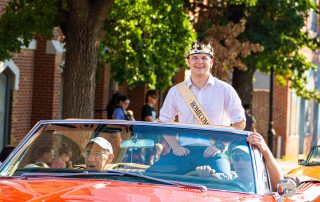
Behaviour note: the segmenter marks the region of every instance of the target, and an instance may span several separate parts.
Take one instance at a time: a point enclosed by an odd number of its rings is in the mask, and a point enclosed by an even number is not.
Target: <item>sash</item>
[[[186,82],[182,82],[176,85],[185,102],[193,114],[193,115],[197,120],[200,124],[207,125],[212,125],[212,123],[210,121],[210,120],[200,104],[196,98],[193,93],[188,87],[187,83]]]

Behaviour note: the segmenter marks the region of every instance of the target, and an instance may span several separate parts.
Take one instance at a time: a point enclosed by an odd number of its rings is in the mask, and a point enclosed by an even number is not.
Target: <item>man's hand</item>
[[[206,177],[204,178],[212,177],[217,178],[221,180],[231,180],[237,177],[237,175],[236,174],[228,173],[216,173],[216,171],[209,166],[197,166],[194,172],[196,176],[201,177]]]
[[[219,153],[221,153],[221,151],[215,146],[210,146],[206,148],[203,154],[204,158],[207,158],[212,157]]]
[[[196,167],[195,171],[197,176],[202,177],[209,177],[215,174],[215,170],[213,169],[209,166],[200,166]]]
[[[178,146],[180,147],[171,148],[173,149],[173,153],[178,156],[187,156],[190,152],[190,150],[186,149],[188,148],[182,147]]]
[[[266,142],[265,142],[263,137],[258,133],[257,132],[253,132],[247,137],[247,141],[251,144],[257,146],[261,153],[264,153],[268,148]]]

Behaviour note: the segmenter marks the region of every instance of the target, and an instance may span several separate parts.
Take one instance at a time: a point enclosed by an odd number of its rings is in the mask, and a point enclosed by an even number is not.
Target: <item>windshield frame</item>
[[[304,165],[307,166],[320,166],[320,162],[315,164],[310,162],[310,161],[312,158],[312,157],[317,150],[318,154],[319,157],[320,153],[319,155],[320,150],[319,152],[320,148],[320,145],[315,145],[317,146],[313,146],[309,152],[306,160]]]
[[[227,127],[212,127],[190,124],[163,123],[154,123],[139,121],[132,122],[130,121],[101,120],[100,120],[44,120],[38,122],[30,131],[27,135],[21,142],[14,150],[2,165],[0,169],[0,176],[9,176],[9,174],[13,168],[8,168],[15,162],[20,158],[22,158],[26,149],[32,142],[35,139],[41,134],[41,130],[43,129],[45,125],[50,124],[109,124],[123,126],[127,126],[151,125],[149,126],[155,125],[161,127],[174,128],[198,129],[208,131],[226,132],[230,133],[239,134],[246,136],[250,133],[247,131],[234,130],[234,129]],[[257,166],[259,164],[260,160],[253,151],[253,148],[249,144],[249,150],[253,165],[252,167],[253,171],[255,187],[255,193],[260,193],[258,185],[260,180],[256,177],[260,175]]]

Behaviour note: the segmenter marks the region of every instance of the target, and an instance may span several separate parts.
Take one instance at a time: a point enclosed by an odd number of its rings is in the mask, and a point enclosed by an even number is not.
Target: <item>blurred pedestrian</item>
[[[156,111],[154,107],[156,104],[158,99],[158,95],[156,90],[148,90],[146,94],[145,101],[145,105],[142,107],[141,112],[141,120],[144,121],[152,122],[157,121],[157,116]],[[163,145],[161,144],[161,140],[159,136],[158,136],[152,139],[155,141],[155,147],[151,149],[147,149],[142,152],[145,152],[146,159],[145,159],[147,164],[151,165],[159,159],[161,154],[163,150]]]
[[[117,101],[117,105],[113,113],[112,117],[113,119],[122,120],[128,120],[127,111],[126,111],[130,103],[130,101],[128,97],[124,95],[123,95],[119,97]]]
[[[146,94],[145,103],[141,110],[141,120],[144,121],[152,122],[157,120],[156,110],[155,110],[154,106],[156,105],[158,98],[157,91],[155,90],[148,90]]]
[[[109,102],[108,102],[106,110],[107,110],[107,119],[112,119],[113,117],[112,118],[115,109],[117,105],[117,101],[121,96],[122,95],[118,92],[115,92],[112,96]]]
[[[257,132],[256,127],[256,120],[255,118],[251,113],[250,105],[246,103],[244,103],[243,106],[245,110],[246,122],[246,126],[244,130],[249,131]]]

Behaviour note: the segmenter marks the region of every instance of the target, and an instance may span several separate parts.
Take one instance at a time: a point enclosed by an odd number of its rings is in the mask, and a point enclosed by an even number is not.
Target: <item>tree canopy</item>
[[[246,20],[243,18],[237,21],[232,21],[226,18],[226,14],[225,13],[229,7],[240,6],[254,6],[257,0],[230,0],[232,1],[224,0],[220,1],[212,0],[208,0],[207,2],[201,1],[188,1],[185,5],[186,11],[192,15],[191,21],[198,35],[198,40],[202,40],[209,41],[214,46],[215,52],[215,62],[213,70],[213,74],[221,79],[228,81],[230,80],[230,74],[234,68],[245,70],[246,66],[241,59],[241,57],[246,57],[253,53],[260,52],[264,49],[260,44],[251,42],[248,40],[240,40],[239,35],[245,31],[246,24]]]
[[[64,35],[66,49],[65,58],[65,64],[63,68],[63,118],[93,118],[95,83],[98,55],[104,60],[111,63],[115,80],[128,83],[130,87],[145,82],[151,87],[164,88],[170,84],[171,78],[178,69],[184,65],[183,57],[185,48],[190,44],[194,36],[192,29],[186,16],[183,12],[183,0],[171,0],[164,3],[153,0],[126,0],[122,1],[104,0],[55,0],[50,1],[40,0],[13,0],[8,3],[4,12],[0,19],[0,59],[3,60],[11,57],[11,52],[19,52],[22,46],[27,46],[36,34],[52,37],[52,30],[56,27],[60,27]]]
[[[301,52],[302,48],[307,47],[313,50],[319,48],[319,40],[309,35],[308,30],[303,29],[309,12],[313,10],[317,12],[316,4],[310,0],[295,0],[289,1],[277,0],[263,1],[265,0],[247,1],[221,1],[210,0],[205,4],[202,2],[195,2],[189,3],[188,9],[194,13],[198,13],[199,19],[193,22],[199,36],[213,41],[216,45],[217,52],[225,53],[225,47],[229,51],[226,57],[217,57],[216,64],[222,72],[217,76],[227,81],[226,77],[233,73],[233,85],[236,89],[244,102],[251,102],[252,98],[252,91],[253,73],[257,70],[269,73],[272,67],[279,82],[283,84],[289,81],[290,87],[294,88],[298,95],[308,99],[314,98],[320,101],[318,90],[310,91],[306,89],[307,80],[306,73],[314,67],[311,62],[308,62]],[[217,30],[227,33],[224,38],[217,36]],[[229,31],[235,28],[237,31]]]
[[[49,1],[29,0],[23,1],[17,0],[13,0],[8,2],[5,9],[5,13],[2,14],[0,18],[0,60],[2,60],[10,58],[12,52],[17,52],[21,51],[21,46],[28,46],[29,44],[36,34],[48,36],[52,37],[52,30],[54,26],[59,26],[58,15],[57,9],[55,1]]]
[[[164,89],[171,84],[171,79],[178,70],[185,66],[185,52],[188,47],[195,38],[192,30],[192,26],[187,16],[184,14],[183,5],[181,0],[168,0],[160,3],[156,1],[144,0],[116,0],[112,10],[105,24],[106,32],[105,39],[103,45],[108,48],[106,54],[106,61],[111,63],[113,78],[120,82],[125,82],[130,86],[134,86],[140,83],[147,83],[151,88]]]
[[[247,19],[247,23],[245,31],[240,36],[241,40],[248,40],[252,42],[261,44],[264,48],[263,52],[252,55],[243,60],[250,71],[259,70],[263,72],[270,72],[272,67],[279,83],[283,84],[290,80],[289,85],[296,90],[297,95],[301,96],[308,99],[313,98],[319,102],[320,98],[318,90],[311,91],[306,88],[307,80],[306,73],[314,67],[310,61],[307,61],[305,56],[300,52],[302,48],[306,47],[315,50],[319,48],[319,38],[312,36],[308,30],[304,27],[310,11],[318,12],[316,4],[312,1],[308,0],[295,0],[289,1],[275,0],[271,0],[267,2],[262,0],[258,0],[256,6],[236,10],[230,8],[229,15],[231,20],[238,20],[231,15],[242,11],[242,16]]]

